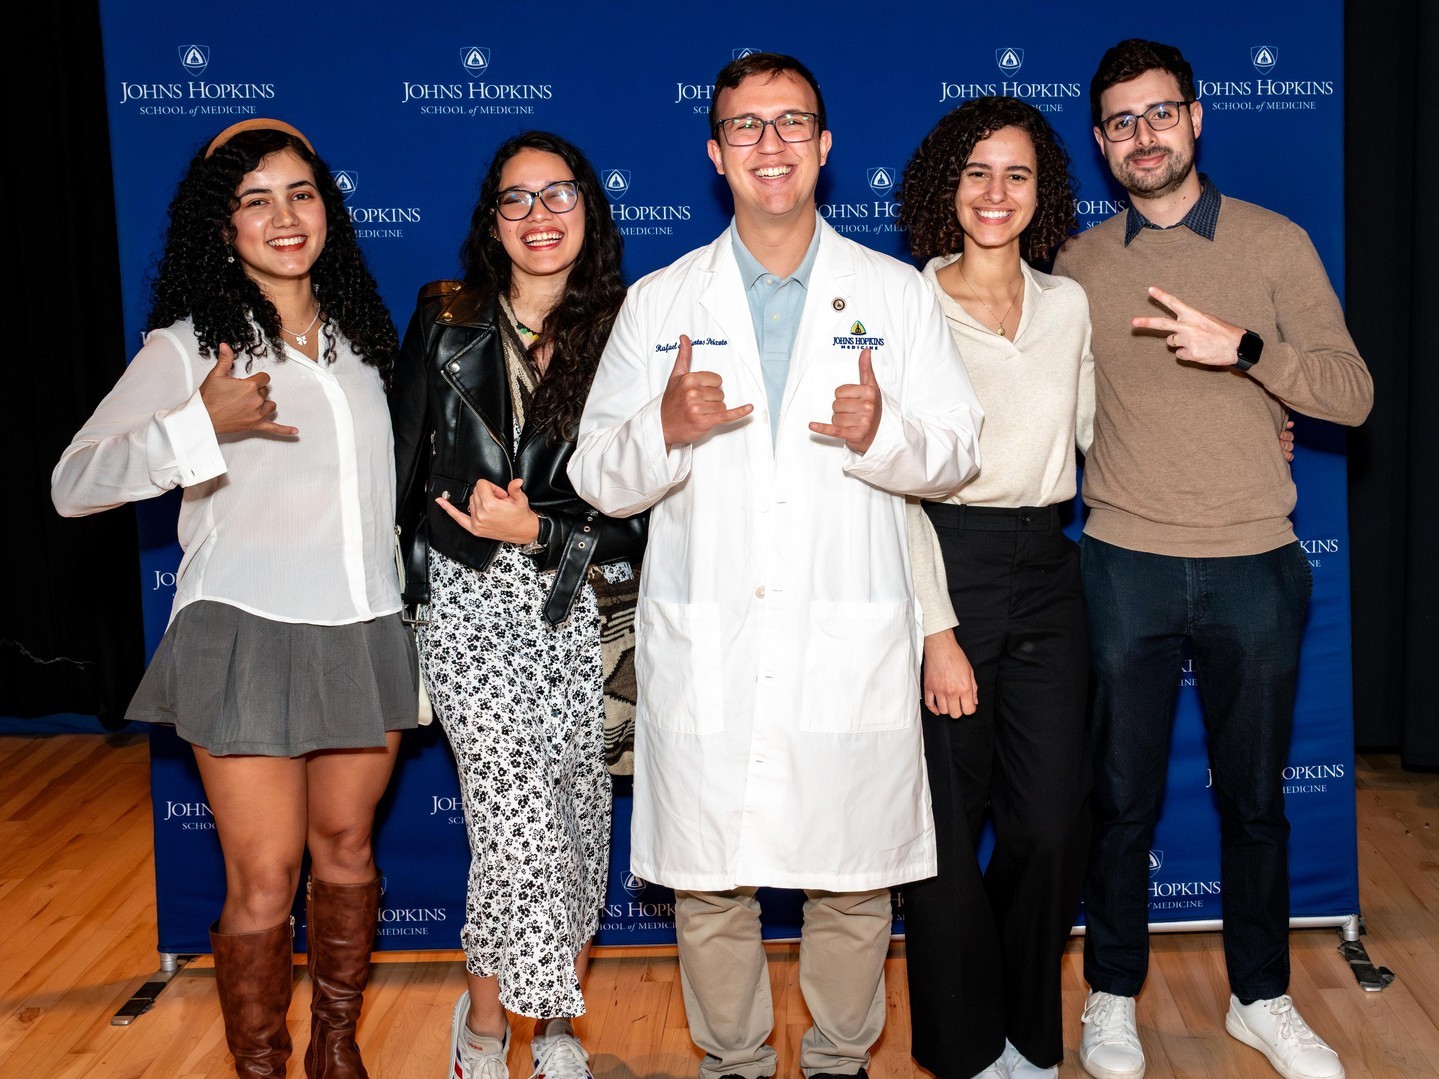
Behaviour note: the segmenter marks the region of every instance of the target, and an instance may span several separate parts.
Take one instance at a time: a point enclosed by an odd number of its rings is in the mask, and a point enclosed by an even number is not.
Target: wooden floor
[[[157,968],[147,749],[143,736],[77,735],[0,739],[0,1078],[86,1077],[113,1079],[179,1079],[230,1074],[208,957],[181,969],[150,1011],[123,1028],[109,1020]],[[1292,992],[1306,1017],[1339,1051],[1351,1077],[1439,1076],[1439,776],[1405,773],[1391,755],[1362,756],[1357,767],[1360,884],[1370,958],[1399,976],[1382,992],[1362,992],[1340,954],[1334,929],[1294,931]],[[1151,974],[1138,1009],[1151,1077],[1273,1077],[1265,1059],[1223,1033],[1226,988],[1216,933],[1155,935]],[[600,954],[587,987],[590,1012],[578,1025],[599,1079],[695,1076],[698,1055],[687,1037],[675,960],[668,950],[624,949]],[[450,1007],[464,986],[459,953],[383,953],[378,956],[359,1038],[374,1079],[441,1079],[446,1075]],[[875,1079],[927,1076],[910,1062],[903,944],[896,944],[888,964],[889,1022],[870,1069]],[[797,982],[795,946],[770,947],[781,1074],[794,1078],[797,1046],[807,1021]],[[1064,964],[1066,1076],[1077,1076],[1078,1015],[1084,991],[1075,939]],[[299,965],[290,1022],[297,1047],[294,1076],[305,1041],[309,983]],[[528,1076],[527,1021],[517,1020],[511,1075]]]

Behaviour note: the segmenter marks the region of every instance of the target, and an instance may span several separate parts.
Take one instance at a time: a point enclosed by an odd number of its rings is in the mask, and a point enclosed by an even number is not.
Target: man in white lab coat
[[[681,974],[691,1034],[704,1052],[701,1079],[774,1075],[773,1014],[754,889],[769,885],[807,891],[799,980],[814,1023],[803,1039],[799,1064],[807,1077],[863,1075],[884,1018],[883,966],[892,926],[889,887],[936,873],[934,836],[918,718],[919,617],[907,563],[904,494],[941,498],[977,470],[980,409],[930,287],[914,269],[838,236],[816,214],[815,187],[832,142],[816,79],[794,58],[757,52],[721,70],[712,99],[709,156],[733,192],[735,221],[718,239],[632,286],[600,363],[568,471],[582,497],[612,516],[652,509],[637,620],[638,703],[631,864],[636,875],[674,888]]]

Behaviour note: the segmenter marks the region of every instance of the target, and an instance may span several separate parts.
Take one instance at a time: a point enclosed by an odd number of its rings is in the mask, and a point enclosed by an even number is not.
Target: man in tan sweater
[[[1290,740],[1300,643],[1312,578],[1289,519],[1296,493],[1278,438],[1290,410],[1351,426],[1363,422],[1372,402],[1372,380],[1346,329],[1341,308],[1306,232],[1277,214],[1224,196],[1194,166],[1203,117],[1190,66],[1174,47],[1129,39],[1105,53],[1090,89],[1095,138],[1114,176],[1131,195],[1131,208],[1068,242],[1054,268],[1084,285],[1091,302],[1098,410],[1082,491],[1088,508],[1082,558],[1095,676],[1096,828],[1086,901],[1085,973],[1091,987],[1083,1018],[1081,1062],[1095,1079],[1140,1079],[1145,1069],[1133,1009],[1147,970],[1147,856],[1162,795],[1183,646],[1191,648],[1202,689],[1214,790],[1220,813],[1225,952],[1231,994],[1226,1029],[1264,1054],[1287,1079],[1336,1079],[1345,1073],[1337,1055],[1302,1021],[1289,996],[1287,840],[1281,776]]]

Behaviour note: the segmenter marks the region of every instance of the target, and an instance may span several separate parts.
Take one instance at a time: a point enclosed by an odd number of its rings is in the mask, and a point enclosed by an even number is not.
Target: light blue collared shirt
[[[792,275],[782,278],[766,270],[744,246],[736,225],[731,223],[732,244],[750,309],[769,407],[772,439],[777,437],[777,426],[793,348],[808,291],[809,280],[818,253],[820,230],[817,225],[811,242],[801,262]]]

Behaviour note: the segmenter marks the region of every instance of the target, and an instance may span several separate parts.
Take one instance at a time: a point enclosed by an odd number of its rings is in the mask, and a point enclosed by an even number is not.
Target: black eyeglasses
[[[1167,130],[1176,126],[1180,119],[1180,108],[1194,104],[1193,100],[1158,102],[1141,113],[1119,113],[1102,120],[1099,126],[1106,139],[1111,142],[1120,142],[1132,139],[1138,129],[1138,121],[1142,118],[1154,132]]]
[[[740,147],[758,144],[762,140],[765,127],[772,126],[780,140],[789,143],[800,143],[812,140],[819,126],[817,114],[812,112],[787,112],[773,119],[764,120],[754,116],[741,116],[717,120],[714,125],[716,132],[722,132],[727,143],[732,146]]]
[[[500,216],[508,220],[524,220],[531,212],[537,197],[550,212],[557,214],[569,213],[578,203],[579,193],[576,181],[555,181],[535,192],[519,188],[508,188],[499,193],[496,200],[496,208]]]

